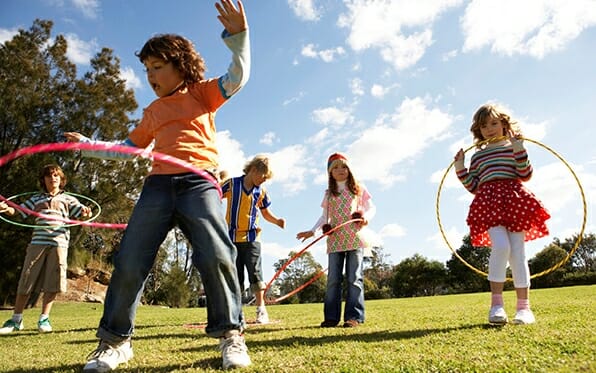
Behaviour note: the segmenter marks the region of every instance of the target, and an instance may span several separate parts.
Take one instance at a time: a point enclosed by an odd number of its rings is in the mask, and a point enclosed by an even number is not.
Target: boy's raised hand
[[[218,18],[229,34],[233,35],[237,33],[241,32],[247,29],[247,22],[242,2],[238,0],[238,9],[231,0],[221,0],[221,2],[214,4],[219,13]]]

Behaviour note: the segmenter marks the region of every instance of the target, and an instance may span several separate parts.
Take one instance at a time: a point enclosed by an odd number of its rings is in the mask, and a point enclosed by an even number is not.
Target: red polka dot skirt
[[[545,221],[550,218],[550,214],[534,194],[524,187],[520,181],[515,179],[505,179],[484,183],[480,185],[471,204],[466,222],[470,228],[471,244],[476,247],[491,247],[491,241],[487,229],[497,226],[504,226],[509,232],[525,232],[525,242],[549,235]]]

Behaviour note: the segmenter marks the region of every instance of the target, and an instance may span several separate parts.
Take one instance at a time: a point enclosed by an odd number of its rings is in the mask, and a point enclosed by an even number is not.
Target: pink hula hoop
[[[273,283],[289,265],[303,254],[308,249],[324,237],[334,232],[338,229],[348,224],[363,221],[362,218],[348,220],[334,227],[327,232],[320,235],[293,256],[278,270],[267,284],[264,292],[265,296]],[[297,293],[302,290],[322,276],[327,269],[323,269],[308,281],[290,292],[275,299],[265,299],[267,304],[272,304],[277,303]]]
[[[0,168],[9,162],[26,155],[41,153],[56,152],[74,150],[99,151],[110,151],[127,154],[135,155],[145,158],[151,158],[171,164],[197,174],[211,182],[216,188],[221,199],[222,194],[221,187],[215,178],[207,172],[194,166],[189,163],[172,156],[157,152],[149,152],[144,149],[129,146],[112,144],[96,144],[88,143],[74,142],[72,143],[52,143],[35,145],[19,149],[13,152],[0,157]],[[98,228],[122,229],[126,228],[127,224],[120,224],[80,221],[45,215],[20,206],[0,195],[0,199],[12,207],[34,216],[46,219],[64,222],[67,224],[74,224]]]

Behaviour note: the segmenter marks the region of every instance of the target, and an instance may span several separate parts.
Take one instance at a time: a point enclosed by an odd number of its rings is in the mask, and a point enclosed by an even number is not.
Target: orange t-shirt
[[[218,153],[215,145],[216,139],[215,115],[218,108],[227,101],[220,90],[218,79],[213,78],[188,85],[169,96],[159,98],[151,103],[144,111],[141,121],[137,127],[131,131],[128,137],[137,147],[144,148],[149,146],[154,139],[154,151],[175,157],[189,163],[198,168],[211,171],[218,167]],[[189,172],[187,169],[158,160],[154,160],[151,174],[173,174]]]

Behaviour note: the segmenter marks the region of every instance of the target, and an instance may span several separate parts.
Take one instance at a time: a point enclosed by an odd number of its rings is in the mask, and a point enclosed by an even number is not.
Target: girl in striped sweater
[[[551,217],[540,201],[521,183],[530,180],[533,171],[516,122],[497,105],[487,104],[480,107],[475,113],[471,129],[477,148],[476,152],[472,155],[469,168],[464,167],[464,152],[461,148],[455,156],[455,168],[457,176],[467,190],[474,194],[466,221],[469,227],[472,245],[478,247],[491,247],[488,275],[491,292],[491,307],[489,313],[489,323],[505,324],[509,321],[503,306],[503,291],[508,261],[511,268],[517,299],[516,313],[513,320],[513,324],[529,324],[536,321],[529,305],[530,272],[525,254],[524,242],[548,235],[548,229],[544,222]]]

